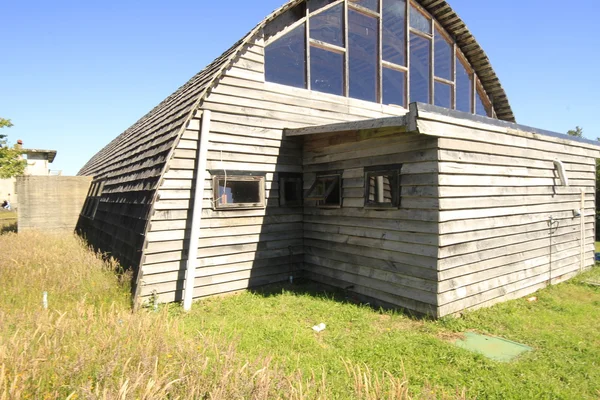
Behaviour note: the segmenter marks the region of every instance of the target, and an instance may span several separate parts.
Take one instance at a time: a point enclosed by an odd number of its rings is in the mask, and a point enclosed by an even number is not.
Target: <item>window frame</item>
[[[397,209],[401,207],[401,174],[402,164],[393,164],[391,165],[382,165],[367,167],[364,170],[364,208],[367,209],[384,210]],[[369,200],[370,190],[369,182],[371,177],[384,176],[387,175],[393,175],[395,179],[391,187],[392,193],[391,191],[392,199],[391,204],[374,201],[372,202]]]
[[[411,98],[411,89],[412,85],[410,52],[411,48],[411,34],[430,41],[429,68],[429,90],[427,94],[429,99],[429,104],[435,104],[435,86],[437,82],[449,85],[451,89],[450,109],[457,110],[457,62],[461,61],[471,77],[472,83],[471,105],[469,113],[477,115],[475,97],[478,92],[477,84],[480,80],[469,61],[457,44],[456,40],[438,21],[434,16],[415,0],[406,0],[404,13],[405,21],[404,65],[398,65],[383,59],[383,0],[379,0],[379,7],[376,11],[357,4],[357,0],[325,0],[322,5],[311,11],[308,1],[304,2],[305,11],[302,18],[283,26],[280,32],[265,35],[265,47],[267,47],[300,25],[305,23],[305,85],[304,89],[313,90],[312,86],[310,53],[312,48],[317,48],[344,56],[343,85],[343,93],[335,96],[351,97],[350,88],[350,66],[349,15],[351,11],[376,19],[379,30],[377,56],[377,73],[375,85],[375,100],[362,100],[384,105],[383,76],[383,69],[387,68],[405,73],[404,92],[405,108],[415,100]],[[344,46],[338,46],[313,39],[310,35],[310,27],[311,17],[321,14],[343,3],[344,14],[343,19],[343,26]],[[451,70],[451,80],[435,76],[435,42],[437,34],[447,40],[452,52]],[[411,26],[411,13],[421,15],[430,22],[431,30],[426,33]],[[480,95],[485,106],[490,108],[488,115],[497,118],[492,97],[483,89]],[[283,84],[269,81],[265,79],[265,83],[277,85]]]
[[[280,207],[302,207],[303,205],[304,194],[303,191],[303,173],[279,173],[278,179],[279,189],[279,203]],[[297,185],[297,190],[300,195],[299,199],[294,201],[290,201],[286,200],[285,195],[285,185],[286,181],[293,182]]]
[[[102,197],[104,188],[106,181],[105,177],[104,178],[96,179],[91,182],[89,190],[80,215],[91,220],[94,220],[99,206],[100,200]]]
[[[265,179],[265,175],[223,174],[216,174],[212,176],[212,192],[213,190],[212,202],[213,210],[217,211],[230,210],[257,209],[262,209],[266,208]],[[259,202],[234,203],[226,203],[224,204],[219,201],[218,190],[220,180],[227,182],[258,182],[259,198]]]
[[[316,177],[314,182],[306,193],[303,199],[310,201],[315,201],[317,207],[322,208],[341,208],[343,201],[343,186],[342,171],[328,171],[326,172],[321,172],[316,174]],[[320,196],[311,196],[311,193],[315,190],[320,179],[326,178],[330,178],[334,176],[337,180],[335,183],[325,190],[324,194]],[[326,204],[324,203],[334,190],[335,188],[335,184],[337,184],[339,188],[339,193],[338,204]]]

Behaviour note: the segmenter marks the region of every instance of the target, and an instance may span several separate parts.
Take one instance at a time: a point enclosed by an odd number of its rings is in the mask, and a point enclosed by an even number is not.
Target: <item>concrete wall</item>
[[[26,176],[17,178],[16,190],[19,197],[18,230],[36,229],[50,231],[74,231],[88,192],[92,177],[39,176]]]

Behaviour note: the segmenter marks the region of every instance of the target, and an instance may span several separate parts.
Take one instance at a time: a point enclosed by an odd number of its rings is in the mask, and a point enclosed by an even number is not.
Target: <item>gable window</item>
[[[105,182],[105,179],[100,179],[92,182],[85,202],[81,214],[85,217],[89,218],[93,220],[95,217],[103,191]]]
[[[383,209],[400,207],[400,175],[401,165],[389,165],[387,166],[380,166],[365,168],[365,208],[378,208]]]
[[[279,173],[279,198],[280,206],[290,207],[301,206],[303,202],[303,183],[302,174],[286,173]]]
[[[306,88],[306,61],[305,24],[302,24],[265,48],[265,76],[267,81],[302,88]]]
[[[348,33],[349,71],[349,97],[373,102],[377,102],[378,51],[378,23],[376,18],[351,9],[348,14],[348,23],[350,28]]]
[[[294,12],[281,21],[277,18],[264,27],[265,51],[265,77],[267,81],[360,100],[406,107],[409,103],[420,102],[470,113],[496,117],[493,104],[469,62],[457,45],[455,37],[450,35],[439,22],[417,0],[307,0],[294,7]]]
[[[213,199],[214,209],[240,209],[265,208],[265,176],[218,175],[213,177]]]
[[[341,188],[341,173],[325,173],[321,174],[318,174],[314,183],[309,190],[305,200],[316,201],[318,206],[325,207],[340,207],[342,199],[341,196],[342,193]]]

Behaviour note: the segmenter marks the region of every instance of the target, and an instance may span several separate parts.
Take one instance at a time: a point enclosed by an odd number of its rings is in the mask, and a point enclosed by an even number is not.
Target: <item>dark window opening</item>
[[[397,208],[400,204],[400,175],[401,165],[392,165],[390,166],[381,166],[365,168],[365,207],[372,208]]]
[[[220,176],[213,177],[213,183],[214,209],[241,208],[265,208],[264,180],[264,176]]]
[[[105,181],[104,179],[100,180],[97,180],[92,183],[88,192],[88,195],[84,204],[81,214],[85,217],[89,218],[93,220],[95,217],[102,195],[104,187]]]
[[[318,206],[331,207],[341,207],[341,174],[324,174],[317,176],[315,182],[309,190],[305,200],[316,201]]]
[[[305,25],[304,23],[287,34],[265,47],[265,77],[266,81],[302,88],[306,88],[306,52]]]
[[[297,206],[301,206],[303,202],[303,181],[302,174],[288,174],[279,174],[279,196],[280,206],[292,207]]]

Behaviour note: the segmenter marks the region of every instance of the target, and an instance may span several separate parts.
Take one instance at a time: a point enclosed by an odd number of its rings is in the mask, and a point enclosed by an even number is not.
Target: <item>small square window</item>
[[[326,174],[318,174],[316,178],[315,182],[309,190],[306,199],[308,200],[317,201],[317,205],[323,207],[341,207],[341,174],[337,173],[332,174],[328,173]]]
[[[302,205],[303,195],[303,183],[302,174],[286,173],[279,173],[279,198],[280,206],[293,207]]]
[[[393,165],[391,166],[384,166],[370,167],[365,169],[365,207],[370,208],[397,208],[400,204],[400,175],[401,165]]]
[[[265,208],[265,203],[264,176],[245,176],[235,175],[231,176],[221,175],[213,176],[213,198],[214,209],[251,208]]]

